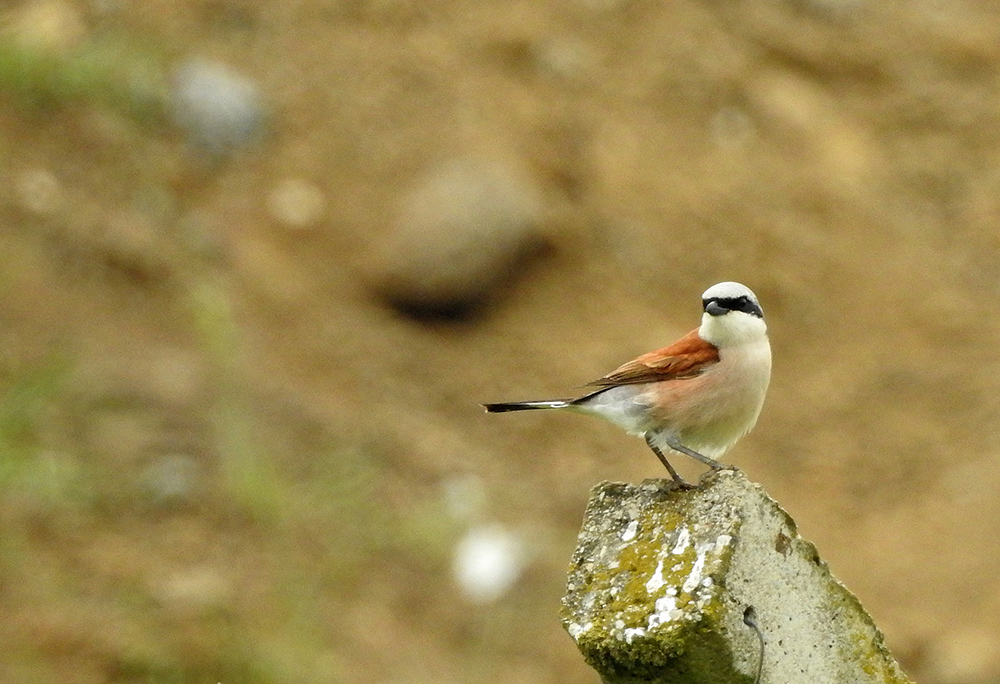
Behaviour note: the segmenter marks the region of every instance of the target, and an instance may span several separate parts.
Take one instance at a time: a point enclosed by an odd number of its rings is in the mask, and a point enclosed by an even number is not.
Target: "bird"
[[[716,471],[725,468],[718,460],[757,423],[771,377],[771,352],[763,311],[754,292],[743,284],[729,281],[713,285],[703,292],[701,325],[668,346],[637,357],[587,385],[591,390],[576,398],[481,404],[488,413],[549,409],[556,409],[597,416],[617,425],[630,434],[642,437],[679,486],[688,486],[664,454],[667,450],[690,456]]]

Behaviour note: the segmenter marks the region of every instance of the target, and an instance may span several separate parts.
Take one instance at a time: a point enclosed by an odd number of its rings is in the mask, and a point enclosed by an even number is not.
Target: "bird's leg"
[[[669,472],[673,479],[679,486],[688,487],[688,483],[684,480],[670,463],[660,449],[652,442],[652,434],[648,433],[645,436],[645,441],[650,448]]]
[[[668,446],[673,450],[691,457],[701,462],[716,471],[722,470],[727,467],[716,461],[682,445],[676,438],[665,436],[665,440]]]

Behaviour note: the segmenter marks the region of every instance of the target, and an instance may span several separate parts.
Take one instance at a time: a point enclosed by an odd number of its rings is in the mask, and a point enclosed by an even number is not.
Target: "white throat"
[[[766,340],[767,336],[766,325],[762,318],[740,311],[731,311],[721,316],[713,316],[707,313],[703,314],[699,335],[703,339],[721,349],[734,346]]]

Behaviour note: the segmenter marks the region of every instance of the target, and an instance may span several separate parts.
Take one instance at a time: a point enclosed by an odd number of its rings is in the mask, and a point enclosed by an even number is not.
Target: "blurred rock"
[[[200,464],[191,456],[184,454],[168,454],[158,458],[148,465],[141,475],[141,487],[155,506],[170,506],[188,503],[195,499],[200,488],[203,474]]]
[[[285,178],[269,194],[267,200],[267,207],[270,214],[277,222],[289,228],[302,230],[315,226],[323,216],[326,202],[322,191],[314,184],[303,179],[295,178]]]
[[[479,309],[521,270],[542,245],[539,229],[541,210],[541,193],[534,183],[507,165],[496,162],[466,159],[452,161],[432,169],[422,177],[404,199],[396,229],[386,237],[375,270],[376,286],[390,303],[402,311],[420,318],[460,317]]]
[[[171,114],[174,120],[186,133],[192,146],[213,157],[226,155],[262,137],[266,116],[265,105],[259,89],[253,81],[232,71],[226,65],[201,59],[194,59],[182,64],[175,72],[170,97]]]
[[[453,568],[454,576],[459,586],[468,599],[476,603],[490,603],[502,597],[519,578],[526,564],[527,556],[524,542],[521,537],[498,524],[490,524],[471,528],[456,547]]]
[[[65,204],[64,192],[61,184],[54,174],[45,169],[33,169],[22,172],[15,181],[15,191],[20,205],[31,213],[42,216],[58,213]]]

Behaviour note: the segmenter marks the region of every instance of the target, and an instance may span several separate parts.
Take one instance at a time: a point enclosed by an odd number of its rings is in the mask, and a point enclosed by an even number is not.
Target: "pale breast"
[[[771,361],[769,345],[765,339],[726,349],[720,355],[720,361],[697,377],[649,386],[649,390],[652,394],[653,416],[662,426],[661,430],[673,433],[686,446],[711,457],[721,455],[754,425],[760,412],[770,379]]]

